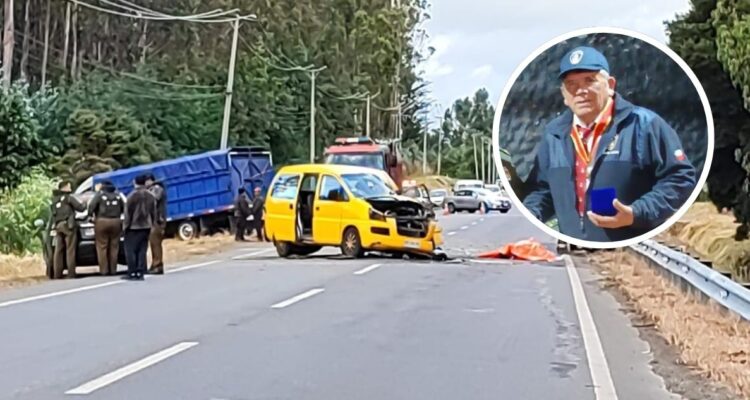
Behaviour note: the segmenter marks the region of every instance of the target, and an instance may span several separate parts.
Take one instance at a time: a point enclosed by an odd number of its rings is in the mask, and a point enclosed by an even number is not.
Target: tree
[[[110,113],[104,114],[85,109],[81,109],[74,112],[70,117],[66,125],[66,131],[69,149],[56,166],[61,175],[73,181],[76,186],[94,174],[134,165],[148,163],[163,158],[164,154],[162,146],[146,133],[143,125],[122,109],[114,109]]]
[[[28,169],[41,163],[47,157],[47,145],[39,136],[39,128],[28,92],[28,85],[14,84],[8,88],[0,88],[0,172],[0,189],[14,187]]]
[[[748,109],[748,91],[750,67],[744,61],[748,56],[744,44],[749,39],[742,16],[746,16],[750,10],[745,2],[728,0],[693,0],[691,10],[667,24],[670,47],[684,59],[695,73],[705,90],[712,109],[715,131],[715,148],[712,167],[707,182],[710,199],[720,208],[732,208],[737,218],[743,225],[738,231],[738,238],[744,237],[750,218],[750,199],[747,188],[747,179],[750,167],[750,116]]]

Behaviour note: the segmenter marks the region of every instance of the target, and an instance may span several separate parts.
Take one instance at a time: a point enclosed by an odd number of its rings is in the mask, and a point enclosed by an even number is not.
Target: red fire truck
[[[403,162],[397,147],[398,140],[384,141],[375,141],[367,137],[347,137],[343,138],[337,138],[334,145],[329,146],[325,151],[325,164],[339,164],[368,167],[386,171],[400,189],[402,189],[403,177],[404,173]]]

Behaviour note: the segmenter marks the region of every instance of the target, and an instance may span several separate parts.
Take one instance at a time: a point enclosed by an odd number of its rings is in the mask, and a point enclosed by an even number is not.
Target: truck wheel
[[[197,236],[198,232],[198,227],[196,223],[190,220],[180,222],[178,226],[177,231],[177,236],[180,240],[185,241],[189,241],[193,239]]]
[[[448,210],[450,214],[452,214],[456,212],[456,209],[454,204],[450,203],[448,205]]]
[[[360,236],[356,228],[352,227],[348,227],[344,232],[341,247],[343,254],[349,257],[359,258],[363,256],[364,254],[362,247]]]

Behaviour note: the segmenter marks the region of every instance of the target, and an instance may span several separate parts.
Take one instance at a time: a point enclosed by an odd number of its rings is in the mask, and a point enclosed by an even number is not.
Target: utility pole
[[[438,153],[437,172],[438,177],[441,173],[441,168],[442,148],[442,144],[443,126],[442,128],[443,123],[443,119],[442,117],[439,119],[440,123],[438,130]]]
[[[486,183],[485,174],[486,169],[485,168],[485,163],[484,142],[484,138],[480,136],[480,149],[481,169],[480,167],[481,173],[481,180]]]
[[[372,95],[368,94],[366,102],[366,135],[368,138],[371,137],[370,128],[370,122],[371,102],[371,96]]]
[[[315,71],[310,71],[311,77],[311,83],[310,106],[311,113],[310,116],[310,163],[315,163],[315,115],[316,111],[315,107],[316,77],[319,71]]]
[[[233,86],[235,66],[238,37],[239,23],[240,18],[238,15],[233,23],[234,25],[232,45],[227,82],[224,115],[222,129],[221,142],[220,149],[225,150],[228,144],[229,118],[231,110]]]
[[[423,140],[423,165],[422,167],[423,175],[426,175],[427,161],[427,139],[429,127],[429,123],[427,122],[426,122]]]
[[[473,148],[474,152],[475,170],[475,179],[479,179],[478,159],[477,158],[476,138],[476,134],[472,134]]]
[[[308,69],[309,67],[305,69],[297,69],[299,70],[310,73],[311,83],[310,106],[310,112],[311,110],[310,119],[310,163],[315,163],[315,121],[316,109],[315,105],[316,87],[316,78],[319,73],[327,68],[327,66],[323,66],[316,69]]]
[[[2,79],[4,88],[9,88],[11,82],[13,61],[14,39],[14,21],[13,17],[14,13],[14,4],[13,0],[5,0],[4,5],[4,21],[5,19],[3,38],[4,53],[2,63],[2,68],[3,74]]]
[[[492,166],[493,160],[492,162],[491,145],[491,140],[487,140],[487,170],[486,177],[487,183],[493,184],[492,173]]]

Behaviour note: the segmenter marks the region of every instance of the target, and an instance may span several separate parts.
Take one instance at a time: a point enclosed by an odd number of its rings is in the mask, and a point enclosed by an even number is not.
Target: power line
[[[159,85],[184,88],[201,89],[223,89],[225,86],[217,85],[200,85],[175,83],[160,81],[143,77],[130,73],[117,71],[113,69],[84,58],[83,57],[82,62],[97,69],[100,69],[113,75],[117,75],[128,78]],[[48,49],[61,54],[64,52],[57,48],[48,45]],[[29,40],[34,42],[37,44],[42,44],[41,41],[33,37],[29,37]],[[23,39],[24,34],[19,30],[13,31]],[[64,68],[51,64],[59,69],[67,72]]]
[[[180,20],[192,22],[207,23],[222,23],[233,22],[237,20],[255,20],[256,16],[251,14],[243,16],[237,15],[232,18],[216,19],[198,18],[194,16],[172,16],[168,15],[162,16],[156,16],[149,12],[145,13],[138,11],[134,14],[126,13],[98,6],[78,0],[66,0],[68,2],[101,12],[124,17],[135,19],[162,21],[171,21]],[[226,14],[239,11],[238,9],[234,9],[220,14],[222,16],[226,15]]]
[[[263,62],[275,69],[287,72],[292,72],[299,71],[308,72],[313,71],[315,65],[310,65],[303,67],[298,65],[290,66],[285,67],[277,65],[271,62],[266,58],[260,54],[244,37],[240,35],[239,37],[242,42],[252,53],[261,58]],[[266,52],[270,53],[266,48]]]

